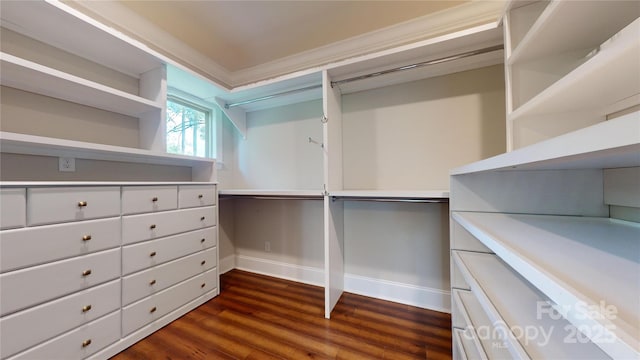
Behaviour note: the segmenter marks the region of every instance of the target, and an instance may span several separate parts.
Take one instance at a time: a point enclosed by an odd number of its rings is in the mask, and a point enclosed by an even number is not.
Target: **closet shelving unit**
[[[504,17],[507,77],[507,116],[508,134],[513,151],[451,170],[451,242],[452,290],[458,306],[453,309],[453,325],[460,336],[454,338],[454,358],[468,358],[476,351],[489,358],[492,351],[504,346],[512,358],[635,358],[640,357],[638,298],[640,291],[640,228],[638,224],[640,164],[640,114],[638,110],[640,86],[639,4],[626,2],[511,2]],[[478,312],[490,318],[488,324],[477,324],[471,315]],[[482,338],[474,343],[464,339],[462,328]],[[504,337],[497,337],[477,330],[505,329]],[[522,138],[526,131],[539,131],[536,137]],[[549,74],[560,71],[547,79],[533,70]],[[482,306],[466,306],[465,298]],[[567,26],[569,18],[577,27]],[[543,331],[552,335],[545,339]]]

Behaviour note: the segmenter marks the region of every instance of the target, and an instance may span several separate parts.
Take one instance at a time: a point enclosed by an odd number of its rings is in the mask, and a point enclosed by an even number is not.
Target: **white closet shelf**
[[[592,342],[570,341],[572,335],[577,337],[576,328],[566,320],[551,311],[551,302],[538,291],[492,254],[458,251],[453,251],[453,258],[473,292],[460,291],[454,292],[457,301],[461,302],[469,318],[482,317],[474,312],[481,312],[490,319],[492,325],[513,330],[513,336],[506,336],[501,339],[492,339],[495,341],[504,340],[512,353],[511,358],[554,359],[564,358],[568,359],[605,358],[609,357]],[[527,334],[533,338],[527,338],[521,330],[533,330]]]
[[[640,224],[603,218],[563,216],[486,213],[452,212],[452,218],[499,256],[506,263],[557,305],[557,310],[575,326],[588,328],[588,336],[600,336],[598,346],[611,356],[618,358],[637,358],[640,354],[640,342],[637,336],[640,331],[640,315],[638,311],[638,296],[640,288]],[[614,309],[615,317],[608,314],[609,309]]]
[[[507,60],[510,65],[519,62],[523,62],[547,56],[572,50],[585,49],[596,46],[614,34],[619,29],[631,22],[640,15],[640,7],[632,1],[618,1],[614,7],[610,2],[602,1],[581,2],[573,1],[552,1],[545,9]],[[597,19],[597,21],[573,21],[569,27],[564,19],[573,19]]]
[[[58,156],[85,159],[164,165],[185,166],[213,166],[215,159],[160,153],[141,149],[115,146],[61,139],[37,136],[5,132],[0,132],[0,152],[5,153],[10,153],[45,156]]]
[[[152,111],[160,112],[163,105],[147,99],[91,81],[54,69],[5,53],[0,53],[0,84],[6,86],[101,109],[134,117],[138,117],[142,114]]]
[[[449,190],[342,190],[340,191],[331,191],[329,195],[336,197],[349,197],[372,198],[405,198],[428,199],[449,199]]]
[[[510,152],[451,170],[451,175],[456,175],[475,172],[494,170],[567,169],[576,168],[604,168],[640,166],[640,112],[636,112],[611,120],[602,122],[586,128],[581,129]]]
[[[458,346],[458,351],[460,354],[460,359],[475,359],[486,360],[488,359],[481,346],[477,339],[477,335],[470,329],[465,330],[457,329],[453,329],[454,346]]]
[[[170,186],[175,185],[214,185],[218,182],[184,181],[177,182],[157,181],[98,181],[0,181],[0,186],[5,187],[33,187],[44,186],[48,187],[57,186],[72,186],[76,187],[85,186],[143,186],[166,185]]]
[[[220,196],[228,195],[229,196],[244,196],[267,197],[313,197],[322,198],[324,195],[322,190],[298,190],[276,189],[220,189],[218,192]]]
[[[640,77],[640,68],[638,64],[640,57],[640,19],[637,19],[600,46],[599,51],[571,72],[542,91],[508,115],[508,121],[516,121],[522,118],[548,114],[576,111],[592,111],[604,117],[608,112],[622,109],[611,109],[612,106],[640,93],[640,82],[627,80]]]

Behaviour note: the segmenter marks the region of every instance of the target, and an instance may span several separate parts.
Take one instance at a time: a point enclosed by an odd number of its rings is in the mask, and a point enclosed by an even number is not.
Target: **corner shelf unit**
[[[640,207],[637,182],[640,166],[640,112],[635,112],[517,150],[456,169],[451,172],[451,225],[452,277],[465,280],[454,283],[453,288],[470,289],[494,322],[504,322],[519,329],[529,326],[555,330],[578,344],[569,344],[561,339],[545,344],[523,343],[524,339],[512,342],[513,357],[546,358],[562,357],[575,358],[591,357],[632,358],[640,357],[638,298],[640,291],[640,227],[637,222],[614,218],[614,208],[623,207],[637,212]],[[542,302],[552,307],[560,323],[551,323],[535,309]],[[571,345],[579,352],[572,355]],[[469,246],[473,242],[484,245]]]
[[[640,18],[640,4],[628,1],[594,2],[541,1],[533,2],[512,3],[505,15],[505,58],[507,81],[507,125],[508,149],[512,150],[606,120],[613,114],[640,104],[640,70],[637,65],[640,60]]]

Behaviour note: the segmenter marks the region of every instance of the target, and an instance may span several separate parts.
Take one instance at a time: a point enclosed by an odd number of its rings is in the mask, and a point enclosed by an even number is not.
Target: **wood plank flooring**
[[[151,359],[397,359],[451,359],[451,315],[346,293],[341,298],[333,312],[330,320],[324,319],[324,288],[317,287],[237,270],[233,270],[221,276],[221,295],[187,314],[112,358],[114,360]]]

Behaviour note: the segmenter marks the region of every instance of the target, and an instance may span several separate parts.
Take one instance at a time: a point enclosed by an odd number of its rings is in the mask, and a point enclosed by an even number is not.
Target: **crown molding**
[[[234,87],[240,86],[310,68],[315,68],[332,63],[359,56],[392,48],[489,23],[497,23],[504,10],[504,1],[500,0],[481,1],[469,2],[453,8],[447,9],[398,24],[307,51],[238,71],[232,73],[232,83]]]
[[[400,46],[481,25],[497,22],[504,10],[504,0],[477,0],[398,24],[344,40],[245,69],[232,72],[181,41],[166,31],[145,19],[117,2],[109,1],[75,1],[64,2],[97,20],[115,27],[133,38],[148,44],[152,48],[167,57],[175,66],[204,78],[227,90],[237,88],[309,69],[316,69],[328,64]]]

